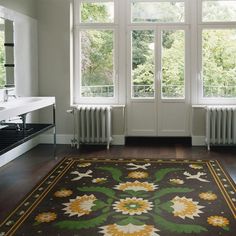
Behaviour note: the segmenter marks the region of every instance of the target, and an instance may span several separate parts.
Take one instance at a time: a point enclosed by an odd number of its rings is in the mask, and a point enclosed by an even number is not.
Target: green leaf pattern
[[[156,190],[151,194],[144,190],[132,190],[128,189],[123,191],[115,190],[114,185],[112,188],[97,186],[78,187],[79,194],[93,194],[98,199],[93,202],[93,206],[91,208],[91,216],[95,213],[91,219],[81,217],[77,220],[71,220],[61,221],[53,225],[62,229],[73,230],[86,229],[104,226],[109,218],[109,223],[113,222],[114,223],[121,226],[125,226],[131,224],[135,226],[139,226],[149,224],[153,221],[160,232],[163,230],[172,233],[177,233],[181,235],[186,234],[198,234],[209,230],[204,227],[193,222],[192,224],[184,224],[184,219],[182,219],[182,223],[175,223],[173,216],[173,201],[172,203],[173,196],[190,193],[194,191],[194,188],[180,187],[167,187],[172,185],[168,185]],[[133,214],[135,215],[124,214],[114,209],[114,205],[118,203],[120,199],[147,199],[147,201],[152,202],[152,211],[147,212],[144,214]],[[97,167],[98,170],[106,172],[109,176],[116,184],[123,183],[127,180],[127,175],[124,174],[121,168],[106,166]],[[180,168],[163,168],[156,171],[152,179],[152,183],[157,183],[166,179],[168,184],[169,174],[179,173],[184,169]],[[225,231],[229,229],[228,227],[224,227]],[[104,196],[100,200],[98,196]],[[171,217],[166,218],[167,214]],[[136,206],[130,205],[131,208]],[[171,221],[172,217],[174,221]]]
[[[110,213],[105,213],[107,214],[104,214],[89,220],[85,220],[69,221],[62,221],[55,224],[55,226],[60,228],[63,229],[75,230],[86,229],[98,226],[105,222],[109,214]]]

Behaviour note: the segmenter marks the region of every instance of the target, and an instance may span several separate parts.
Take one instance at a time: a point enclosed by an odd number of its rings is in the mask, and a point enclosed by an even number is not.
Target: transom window
[[[82,1],[80,6],[81,22],[84,23],[113,23],[114,21],[114,3],[113,1],[105,2],[100,1],[90,2]]]
[[[185,18],[185,5],[184,1],[158,1],[132,0],[131,6],[132,16],[132,21],[133,23],[138,22],[138,23],[149,22],[155,22],[153,23],[160,22],[164,23],[169,22],[184,22]]]
[[[236,2],[231,0],[217,0],[219,1],[213,0],[204,1],[206,0],[202,1],[202,21],[205,22],[225,22],[236,21]]]

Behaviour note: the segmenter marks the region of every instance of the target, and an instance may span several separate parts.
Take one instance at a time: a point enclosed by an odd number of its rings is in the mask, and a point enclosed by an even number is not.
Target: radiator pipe
[[[65,112],[69,113],[73,115],[73,138],[71,140],[71,147],[73,147],[77,146],[78,149],[78,140],[76,138],[76,119],[75,121],[76,117],[75,118],[76,109],[74,108],[72,109],[70,109]]]

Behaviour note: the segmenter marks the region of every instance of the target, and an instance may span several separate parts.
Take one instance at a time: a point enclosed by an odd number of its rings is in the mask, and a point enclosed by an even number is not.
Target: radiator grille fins
[[[227,144],[229,145],[236,144],[236,107],[234,106],[209,106],[207,107],[206,118],[206,142],[208,146],[208,150],[210,148],[210,144],[226,145]]]
[[[83,143],[93,144],[106,143],[108,150],[112,138],[111,137],[111,107],[109,106],[78,106],[77,109],[76,113],[78,122],[77,125],[78,140],[78,144]]]

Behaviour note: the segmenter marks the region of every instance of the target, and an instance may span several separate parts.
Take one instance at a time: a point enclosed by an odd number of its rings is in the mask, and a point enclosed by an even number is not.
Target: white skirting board
[[[113,144],[111,145],[125,145],[125,136],[123,135],[113,135],[113,137],[112,135],[113,139],[111,143]]]
[[[71,140],[73,139],[73,135],[71,134],[57,134],[57,144],[71,144]],[[124,145],[125,143],[125,136],[123,135],[113,135],[112,137],[113,139],[111,144],[114,145]],[[51,134],[42,134],[40,137],[40,143],[47,144],[52,144],[53,142],[53,135]]]
[[[20,145],[5,153],[0,156],[0,167],[8,163],[18,157],[24,153],[28,151],[39,144],[39,137],[36,137]]]
[[[204,136],[192,136],[192,146],[206,146],[206,140],[205,142],[206,137]]]

